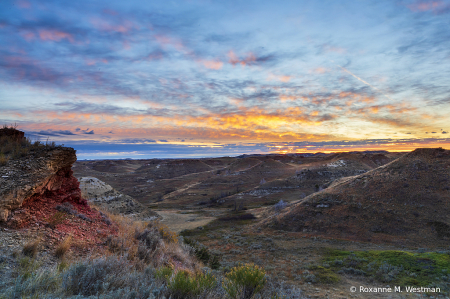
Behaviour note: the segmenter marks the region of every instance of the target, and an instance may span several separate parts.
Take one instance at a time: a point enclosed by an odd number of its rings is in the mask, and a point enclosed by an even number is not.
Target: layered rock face
[[[52,148],[46,147],[43,147],[31,150],[27,156],[22,158],[8,161],[6,165],[0,167],[0,222],[5,222],[11,219],[13,211],[24,206],[40,201],[44,202],[49,201],[54,201],[58,202],[69,201],[81,204],[86,204],[86,201],[82,199],[78,181],[72,174],[71,166],[76,160],[76,152],[73,148],[57,147]]]

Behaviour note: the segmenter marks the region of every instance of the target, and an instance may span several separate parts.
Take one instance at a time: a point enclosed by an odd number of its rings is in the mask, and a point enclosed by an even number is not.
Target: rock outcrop
[[[159,217],[158,214],[148,209],[131,197],[116,190],[111,186],[95,177],[81,177],[79,180],[82,197],[91,203],[102,208],[102,209],[114,214],[120,214],[137,219],[148,221]]]
[[[51,147],[42,146],[30,150],[28,155],[22,158],[9,160],[6,165],[0,167],[0,222],[8,221],[12,217],[11,212],[23,206],[34,202],[51,200],[59,202],[68,201],[82,204],[86,204],[86,201],[82,199],[78,181],[72,174],[71,166],[76,160],[76,152],[73,148],[59,147]]]
[[[16,130],[13,126],[12,128],[6,127],[0,129],[0,138],[5,136],[12,139],[19,141],[23,139],[24,139],[24,132],[22,131]]]

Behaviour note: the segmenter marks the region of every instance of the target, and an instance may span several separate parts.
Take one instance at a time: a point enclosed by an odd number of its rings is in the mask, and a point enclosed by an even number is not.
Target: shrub
[[[209,264],[211,268],[212,269],[217,270],[219,269],[221,265],[219,259],[220,258],[216,255],[213,255],[210,260],[209,263]]]
[[[189,272],[185,270],[180,270],[174,275],[173,275],[168,284],[168,288],[170,292],[172,298],[176,299],[189,298],[197,297],[199,295],[203,292],[213,289],[216,284],[216,279],[213,275],[209,273],[205,274],[201,273],[199,274],[193,275]]]
[[[282,200],[281,200],[276,204],[274,205],[274,209],[277,211],[279,211],[283,209],[287,206],[287,203]]]
[[[128,272],[131,272],[131,265],[124,259],[119,259],[115,257],[108,258],[100,258],[92,261],[76,263],[67,270],[63,277],[63,287],[70,295],[81,295],[86,296],[95,295],[122,288],[129,284],[131,277]]]
[[[188,245],[194,249],[194,253],[197,258],[205,264],[209,264],[209,266],[213,269],[219,269],[221,265],[219,259],[220,258],[216,255],[211,254],[207,248],[201,246],[196,242],[186,237],[183,238],[184,243]]]
[[[173,269],[170,267],[161,267],[155,271],[155,276],[156,278],[164,281],[164,282],[168,283],[173,273]]]
[[[265,271],[261,268],[253,264],[247,264],[234,267],[227,275],[226,273],[226,278],[223,283],[223,287],[227,293],[231,298],[239,298],[248,299],[254,297],[252,296],[261,291],[264,286],[266,282]]]
[[[55,255],[58,259],[62,259],[68,251],[70,248],[72,241],[72,240],[71,236],[66,237],[61,243],[58,244],[55,251]]]
[[[109,251],[113,253],[121,253],[125,251],[125,244],[124,246],[125,241],[123,238],[112,236],[108,236],[108,237],[105,242],[105,243],[108,247]]]
[[[177,234],[174,232],[170,231],[170,230],[166,225],[162,224],[159,222],[149,223],[149,227],[155,227],[159,232],[161,237],[166,241],[170,243],[177,243],[178,241]]]
[[[34,258],[37,254],[38,250],[39,250],[40,240],[36,240],[29,242],[23,246],[22,252],[25,256]]]
[[[169,230],[167,226],[157,221],[153,221],[148,224],[146,229],[143,231],[136,230],[135,235],[136,239],[144,242],[149,249],[155,250],[158,244],[160,239],[162,239],[170,243],[177,243],[178,241],[177,234]]]
[[[4,166],[6,165],[8,161],[8,157],[7,157],[2,153],[0,153],[0,166]]]
[[[38,270],[27,275],[19,276],[13,283],[9,288],[3,289],[1,290],[0,297],[1,299],[20,298],[61,298],[59,297],[46,296],[42,294],[47,294],[54,293],[59,287],[61,282],[60,277],[57,273],[48,271],[40,271]]]

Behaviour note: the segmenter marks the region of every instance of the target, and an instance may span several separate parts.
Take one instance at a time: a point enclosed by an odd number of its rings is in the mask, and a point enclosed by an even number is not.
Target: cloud
[[[430,11],[436,14],[441,14],[450,12],[450,3],[446,3],[441,0],[437,0],[439,1],[417,1],[413,4],[407,5],[410,10],[414,12],[423,12]]]
[[[344,54],[348,51],[347,50],[341,47],[335,46],[333,46],[329,44],[324,44],[319,47],[320,51],[319,52],[331,53]]]
[[[310,71],[314,73],[323,74],[329,72],[330,70],[326,68],[322,67],[317,67],[319,68],[316,68]]]
[[[110,32],[116,32],[124,34],[125,33],[129,33],[135,26],[132,21],[127,19],[123,20],[119,20],[119,24],[115,23],[111,19],[107,20],[105,18],[97,17],[92,17],[90,20],[91,24],[97,29],[101,31]],[[111,14],[109,15],[116,16],[118,15],[117,14]]]
[[[90,132],[88,128],[87,130],[82,130],[83,135],[84,134],[93,135],[94,134],[94,130],[90,130]]]
[[[156,143],[156,140],[152,139],[144,138],[128,138],[124,139],[120,139],[114,142],[121,144],[139,144],[152,143]]]
[[[292,76],[282,75],[277,75],[270,73],[267,78],[268,81],[277,80],[275,81],[285,82],[289,82],[291,80]]]
[[[39,135],[50,136],[71,135],[77,135],[68,130],[57,130],[55,131],[50,129],[48,130],[42,130],[38,132],[30,132],[30,133]]]
[[[20,8],[25,9],[30,9],[31,7],[31,3],[29,1],[23,0],[20,0],[16,1],[16,3]]]
[[[165,140],[160,140],[158,141],[167,143],[169,141]]]
[[[69,33],[58,30],[53,29],[53,30],[44,29],[40,29],[38,33],[39,36],[42,41],[61,41],[62,39],[66,39],[73,43],[75,42],[73,35]]]
[[[218,70],[222,68],[223,64],[223,62],[214,60],[200,60],[199,62],[203,64],[203,66],[209,69],[211,69]]]
[[[256,57],[252,52],[248,53],[246,57],[241,59],[231,50],[228,53],[229,60],[228,62],[234,66],[237,64],[241,64],[243,66],[255,64],[257,62],[257,58]]]

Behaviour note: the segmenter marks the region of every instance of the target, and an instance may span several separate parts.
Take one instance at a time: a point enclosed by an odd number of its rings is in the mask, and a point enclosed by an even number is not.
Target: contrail
[[[370,84],[364,80],[358,77],[349,71],[345,68],[341,66],[336,64],[338,66],[346,72],[358,80],[369,86],[383,95],[387,98],[392,101],[394,101],[394,100],[382,92],[381,90],[374,86]]]

